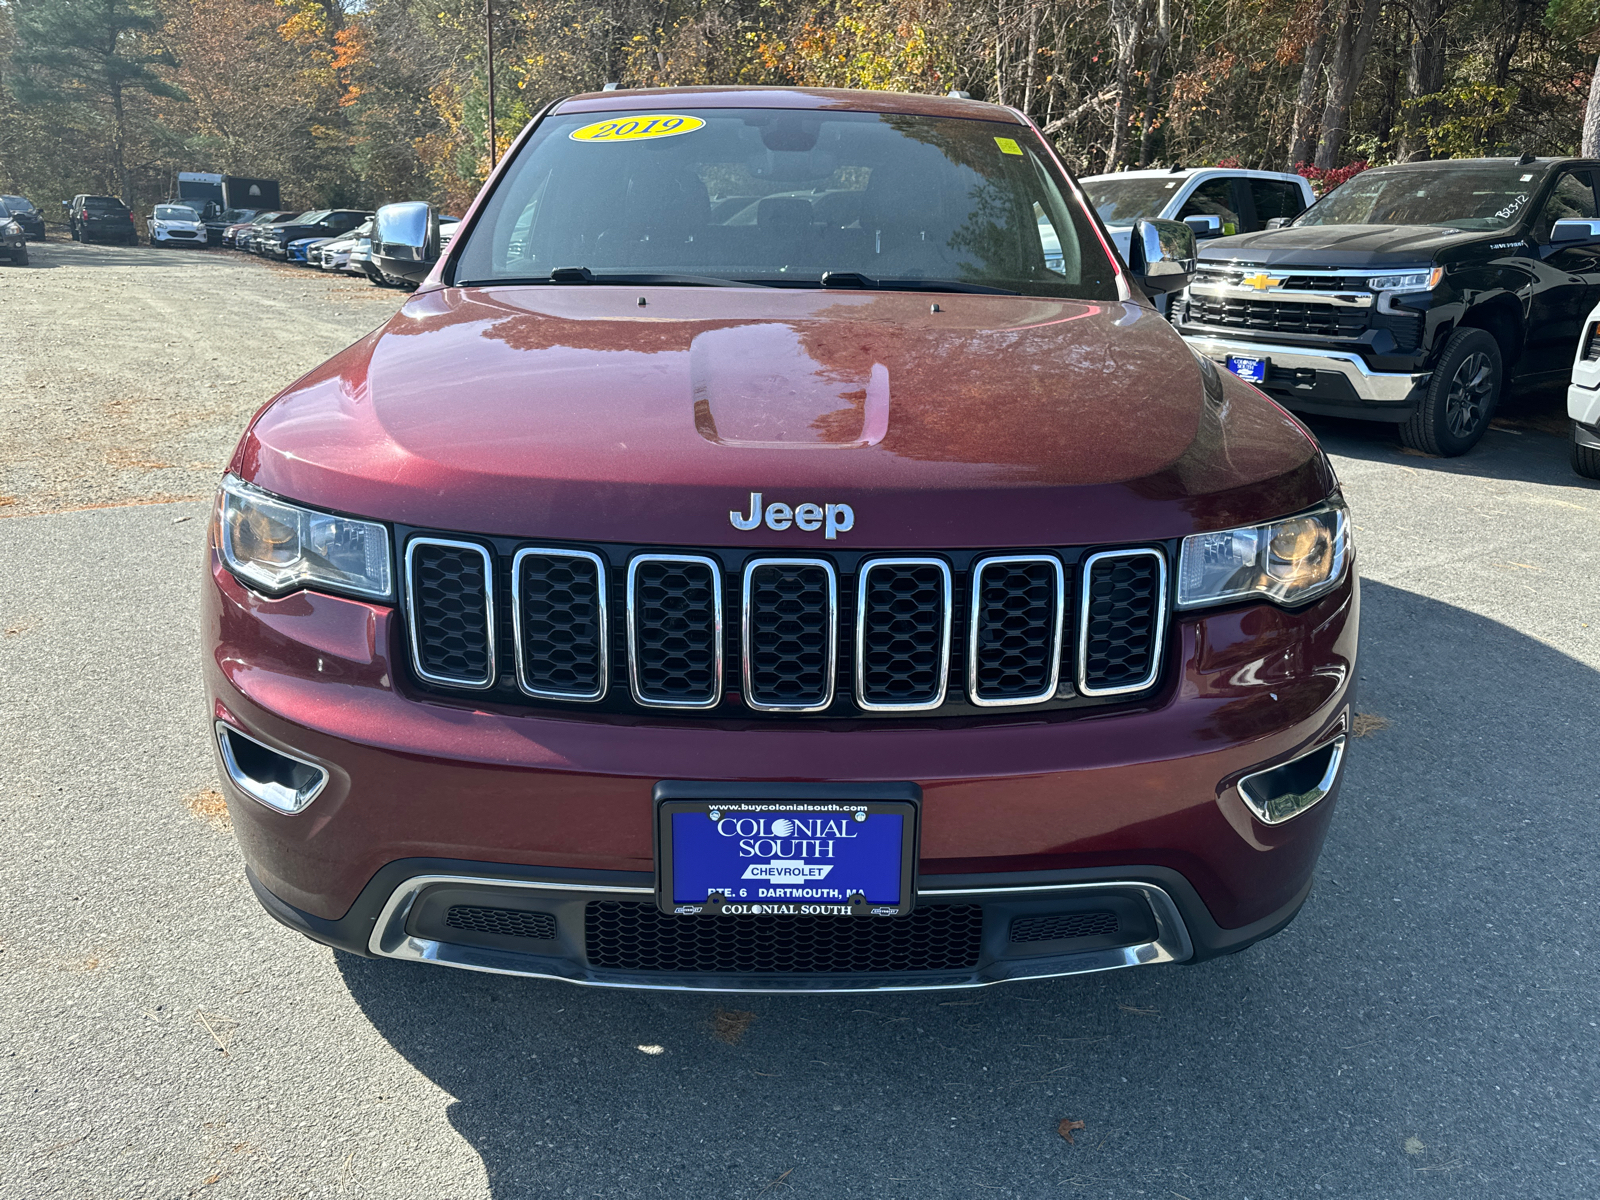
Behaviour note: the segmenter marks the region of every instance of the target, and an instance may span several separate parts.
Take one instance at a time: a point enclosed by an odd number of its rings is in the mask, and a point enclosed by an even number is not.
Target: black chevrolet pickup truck
[[[1567,374],[1586,315],[1600,298],[1600,161],[1523,156],[1519,159],[1478,159],[1415,163],[1367,170],[1331,193],[1296,219],[1276,229],[1207,242],[1175,323],[1191,346],[1296,411],[1396,422],[1404,445],[1446,457],[1466,452],[1483,436],[1503,389],[1514,380]]]

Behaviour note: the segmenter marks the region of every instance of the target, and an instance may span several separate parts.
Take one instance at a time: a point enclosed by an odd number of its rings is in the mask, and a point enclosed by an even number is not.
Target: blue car
[[[287,248],[286,261],[290,263],[297,263],[301,265],[311,265],[308,261],[308,252],[332,239],[324,237],[318,238],[306,238],[298,239],[290,243]]]

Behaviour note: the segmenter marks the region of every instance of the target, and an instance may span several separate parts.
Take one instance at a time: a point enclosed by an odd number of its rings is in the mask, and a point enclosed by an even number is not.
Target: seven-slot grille
[[[641,553],[607,558],[604,549],[532,547],[494,552],[480,543],[417,535],[406,544],[406,590],[413,665],[420,680],[453,688],[516,690],[534,699],[591,704],[617,696],[606,708],[716,709],[733,690],[748,709],[779,714],[913,713],[966,705],[979,709],[1120,696],[1153,688],[1160,676],[1167,607],[1166,555],[1158,548],[1105,551],[1076,558],[1042,552],[1003,555],[757,557],[725,564],[729,553]],[[509,642],[496,647],[496,605]],[[725,629],[724,602],[739,614]]]

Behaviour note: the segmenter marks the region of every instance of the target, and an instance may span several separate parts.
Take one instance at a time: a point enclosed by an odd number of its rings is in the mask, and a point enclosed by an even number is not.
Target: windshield
[[[230,209],[224,211],[218,220],[228,223],[239,223],[246,222],[255,215],[255,210],[241,209]]]
[[[318,210],[301,214],[293,218],[292,224],[313,224],[330,215],[330,210]]]
[[[1138,218],[1156,218],[1184,182],[1185,176],[1163,178],[1155,177],[1085,180],[1081,184],[1096,212],[1107,225],[1130,225]]]
[[[1544,168],[1528,165],[1487,166],[1476,164],[1457,167],[1431,167],[1419,169],[1379,169],[1363,172],[1328,194],[1294,222],[1295,226],[1380,224],[1441,226],[1470,231],[1490,231],[1513,225],[1536,192],[1544,176]]]
[[[545,281],[553,272],[603,282],[608,275],[690,276],[677,282],[732,280],[771,285],[818,286],[827,272],[845,286],[1007,291],[1082,298],[1115,299],[1114,269],[1080,208],[1066,198],[1064,181],[1036,150],[1027,130],[1007,123],[893,114],[762,109],[713,109],[690,112],[580,113],[548,117],[519,154],[465,241],[454,275],[456,282]]]
[[[0,204],[13,213],[34,211],[34,207],[28,199],[18,196],[0,196]]]
[[[153,213],[155,220],[163,220],[193,222],[198,220],[198,214],[193,210],[187,207],[171,205],[157,205],[154,209]]]

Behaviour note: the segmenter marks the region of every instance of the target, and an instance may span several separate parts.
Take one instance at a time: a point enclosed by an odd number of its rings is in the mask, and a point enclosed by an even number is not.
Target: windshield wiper
[[[925,279],[921,278],[876,279],[855,271],[828,271],[821,276],[821,286],[827,288],[846,288],[860,290],[899,290],[986,294],[1015,296],[1021,293],[1007,289],[958,281]]]
[[[767,286],[759,281],[747,281],[714,276],[662,273],[617,273],[597,274],[586,267],[566,267],[552,270],[548,278],[499,282],[535,282],[637,285],[717,286],[734,287]]]

